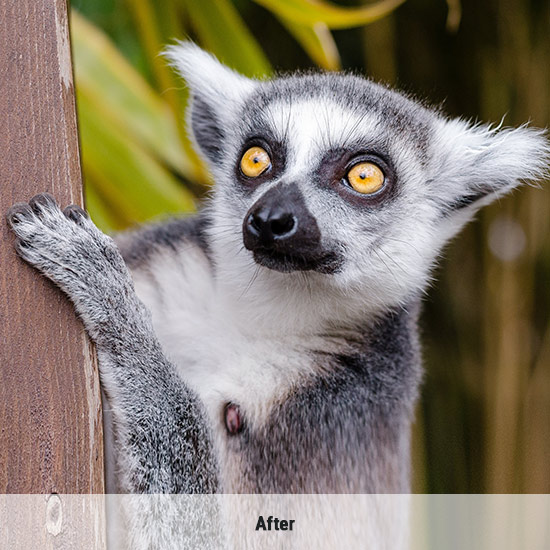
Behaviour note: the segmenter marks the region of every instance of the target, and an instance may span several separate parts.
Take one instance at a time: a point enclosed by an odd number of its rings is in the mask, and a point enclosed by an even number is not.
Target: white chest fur
[[[211,265],[200,249],[190,246],[178,253],[159,253],[147,267],[136,270],[133,274],[137,294],[152,313],[155,331],[168,358],[176,367],[180,375],[198,394],[207,408],[215,433],[223,430],[223,409],[228,402],[239,404],[248,424],[261,423],[267,416],[273,405],[304,377],[321,368],[311,353],[314,349],[326,349],[327,341],[316,336],[306,339],[290,334],[269,334],[243,326],[242,313],[227,306],[212,274]]]

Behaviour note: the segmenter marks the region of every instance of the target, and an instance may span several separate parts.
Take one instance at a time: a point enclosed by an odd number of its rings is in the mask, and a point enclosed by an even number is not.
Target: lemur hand
[[[135,298],[131,276],[113,240],[98,229],[80,207],[72,205],[61,211],[53,197],[46,193],[34,196],[28,203],[16,203],[7,214],[9,224],[17,236],[16,247],[21,257],[62,288],[72,301],[83,320],[90,335],[96,341],[113,335],[113,331],[121,328],[117,319],[127,317],[129,302],[132,308],[145,309]],[[146,312],[140,311],[140,317]]]
[[[69,206],[62,213],[51,194],[39,194],[26,203],[15,204],[8,213],[8,221],[17,236],[16,248],[21,256],[63,289],[73,302],[97,348],[102,384],[109,397],[118,449],[117,461],[120,472],[120,487],[124,492],[155,493],[208,493],[218,489],[217,466],[212,450],[209,427],[202,404],[197,397],[178,377],[173,367],[165,357],[154,333],[150,314],[134,292],[131,276],[113,240],[98,230],[82,209],[76,206]]]

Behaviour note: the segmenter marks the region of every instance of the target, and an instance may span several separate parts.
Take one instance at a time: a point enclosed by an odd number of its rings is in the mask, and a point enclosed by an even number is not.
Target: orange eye
[[[385,181],[385,176],[383,171],[376,165],[370,162],[362,162],[352,167],[347,174],[348,181],[354,190],[362,194],[373,194],[381,189]]]
[[[266,171],[271,165],[271,160],[268,153],[262,148],[258,146],[255,146],[248,149],[241,158],[240,167],[244,175],[254,178],[257,177]]]

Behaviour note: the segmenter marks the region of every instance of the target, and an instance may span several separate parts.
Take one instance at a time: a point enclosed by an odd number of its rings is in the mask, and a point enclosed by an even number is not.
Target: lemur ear
[[[188,123],[196,143],[207,159],[212,161],[219,160],[227,132],[236,122],[232,117],[256,85],[256,81],[246,78],[220,63],[214,56],[206,52],[191,42],[180,42],[165,49],[164,55],[177,70],[185,80],[191,92],[190,101],[187,114]]]
[[[522,126],[518,128],[497,128],[485,125],[471,125],[461,119],[442,121],[436,132],[436,150],[440,152],[436,161],[434,181],[438,184],[440,196],[450,213],[474,210],[509,192],[523,182],[537,182],[547,177],[550,160],[550,146],[544,130]]]

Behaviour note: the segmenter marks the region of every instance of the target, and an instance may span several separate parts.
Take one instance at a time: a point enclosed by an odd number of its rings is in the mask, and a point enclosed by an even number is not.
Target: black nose
[[[246,230],[265,244],[275,240],[281,240],[291,237],[296,232],[298,225],[298,221],[293,212],[286,211],[286,209],[275,206],[261,206],[260,208],[250,213],[246,221]]]
[[[254,252],[306,256],[315,252],[320,245],[320,233],[315,219],[308,210],[303,197],[296,185],[288,185],[280,184],[269,190],[250,208],[243,221],[243,240],[246,248]]]

